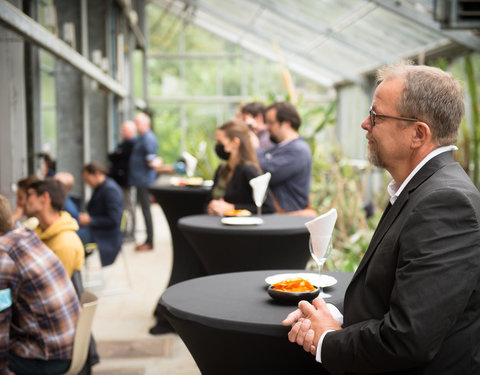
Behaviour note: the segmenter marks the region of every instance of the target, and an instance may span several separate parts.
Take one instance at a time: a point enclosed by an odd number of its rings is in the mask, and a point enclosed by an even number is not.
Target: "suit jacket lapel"
[[[353,277],[352,282],[359,273],[363,270],[375,251],[388,230],[399,215],[407,202],[411,193],[435,172],[446,165],[454,162],[452,152],[445,152],[430,160],[418,171],[402,192],[393,205],[389,204],[384,212],[367,250],[362,260]]]

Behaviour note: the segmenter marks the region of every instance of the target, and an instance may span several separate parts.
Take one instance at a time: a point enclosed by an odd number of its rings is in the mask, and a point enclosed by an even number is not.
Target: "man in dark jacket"
[[[117,183],[111,178],[106,176],[108,169],[102,165],[96,162],[92,162],[83,167],[82,172],[82,176],[86,183],[94,189],[92,196],[87,206],[88,213],[80,213],[79,218],[81,229],[77,232],[83,243],[95,242],[99,249],[102,266],[107,266],[113,263],[122,246],[123,240],[121,229],[121,222],[123,211],[123,199],[121,190]]]
[[[110,166],[110,172],[109,176],[114,179],[121,188],[123,193],[124,206],[128,214],[127,226],[125,232],[125,238],[134,239],[135,225],[135,199],[132,198],[132,193],[133,191],[129,182],[129,161],[136,139],[135,135],[136,131],[135,123],[132,121],[127,121],[122,124],[121,129],[122,142],[117,147],[115,151],[109,154]]]
[[[398,64],[382,68],[378,74],[379,81],[369,113],[361,125],[367,133],[369,159],[374,165],[385,168],[394,178],[388,187],[390,201],[373,236],[372,240],[345,293],[343,317],[332,307],[319,298],[313,304],[303,301],[299,303],[299,310],[290,314],[283,324],[292,326],[288,338],[316,356],[328,371],[334,373],[377,374],[480,375],[480,194],[459,164],[455,162],[452,153],[464,111],[463,95],[459,84],[447,73],[433,67]]]

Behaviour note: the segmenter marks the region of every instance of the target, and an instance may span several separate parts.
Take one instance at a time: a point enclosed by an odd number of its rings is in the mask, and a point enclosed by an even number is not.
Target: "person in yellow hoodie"
[[[27,189],[27,200],[25,208],[25,213],[29,216],[35,216],[39,221],[39,225],[34,230],[43,243],[53,251],[62,262],[69,276],[72,277],[74,271],[81,271],[84,261],[84,248],[82,243],[76,232],[79,228],[77,221],[71,217],[69,213],[61,210],[64,206],[66,198],[66,189],[62,183],[52,178],[47,178],[29,185]]]

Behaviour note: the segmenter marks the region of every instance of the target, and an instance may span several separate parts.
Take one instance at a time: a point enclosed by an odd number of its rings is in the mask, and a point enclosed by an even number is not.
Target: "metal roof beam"
[[[195,0],[181,0],[191,6],[195,7],[216,18],[218,18],[231,24],[248,34],[252,34],[257,37],[269,43],[273,40],[267,35],[261,31],[248,25],[238,21],[238,19],[222,13],[213,8]],[[302,57],[313,62],[339,76],[346,80],[361,84],[362,80],[361,77],[355,76],[340,70],[335,67],[315,58],[312,56],[304,53],[304,52],[286,45],[278,41],[278,45],[280,49]],[[216,33],[220,36],[223,35]]]
[[[208,20],[203,19],[200,17],[191,17],[191,21],[197,26],[212,33],[221,37],[221,38],[237,44],[245,50],[274,62],[278,62],[278,56],[275,55],[272,50],[268,51],[264,48],[255,43],[244,42],[238,43],[237,37],[214,25]],[[287,61],[286,64],[290,70],[306,77],[324,87],[329,88],[333,87],[337,82],[325,76],[302,67],[298,64],[291,61]],[[163,8],[169,4],[169,12],[178,17],[182,17],[183,11],[184,13],[183,7],[173,7],[170,1],[167,5],[165,0],[153,0],[152,3]],[[178,0],[179,4],[182,0]]]
[[[480,38],[476,37],[471,33],[465,31],[455,30],[445,30],[441,29],[440,25],[432,19],[424,17],[418,14],[418,12],[413,12],[412,9],[403,5],[397,0],[368,0],[374,3],[379,7],[396,14],[408,20],[419,24],[465,47],[475,50],[480,51]]]
[[[128,92],[119,82],[115,80],[67,44],[55,36],[38,23],[5,0],[0,0],[0,23],[12,30],[27,40],[35,44],[68,63],[81,72],[105,87],[122,98],[127,96]]]
[[[256,43],[245,41],[238,43],[236,36],[230,35],[223,30],[216,30],[210,22],[199,20],[198,18],[193,22],[198,26],[219,36],[234,43],[237,43],[246,50],[254,54],[265,58],[274,62],[279,62],[278,56],[274,54],[272,49],[268,50],[260,46]],[[312,80],[325,87],[330,88],[336,83],[332,79],[304,67],[299,63],[290,60],[286,62],[288,68],[297,73],[307,77]]]
[[[360,47],[339,34],[335,34],[334,31],[327,28],[323,28],[318,25],[308,21],[299,13],[290,8],[287,10],[282,9],[275,3],[268,0],[246,0],[253,3],[258,4],[281,17],[291,22],[308,29],[316,33],[318,33],[328,38],[333,39],[354,51],[370,58],[373,57],[378,60],[379,56],[385,60],[389,58],[380,56],[378,52],[364,47],[360,48]]]
[[[130,28],[134,34],[137,42],[141,49],[144,50],[146,43],[145,38],[138,24],[138,17],[137,12],[133,9],[131,5],[131,1],[120,0],[116,0],[117,3],[121,8],[125,18]]]

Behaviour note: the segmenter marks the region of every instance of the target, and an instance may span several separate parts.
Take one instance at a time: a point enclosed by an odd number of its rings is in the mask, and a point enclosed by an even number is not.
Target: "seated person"
[[[33,230],[38,224],[38,219],[31,217],[27,217],[25,213],[25,207],[27,199],[27,188],[30,184],[39,180],[38,176],[32,175],[17,181],[17,192],[16,207],[12,214],[14,222],[20,222],[28,228]]]
[[[273,194],[277,211],[290,213],[296,211],[304,212],[309,206],[312,156],[310,148],[306,141],[299,136],[298,130],[301,124],[301,120],[294,106],[287,102],[280,102],[270,105],[266,110],[266,122],[271,140],[277,145],[267,150],[257,149],[259,164],[264,171],[272,173],[270,184]]]
[[[80,304],[72,284],[61,262],[55,254],[42,243],[35,233],[21,226],[14,227],[9,202],[0,195],[0,357],[0,374],[62,374],[67,371],[71,363],[75,330],[80,310]]]
[[[87,206],[88,213],[79,213],[80,228],[78,234],[84,244],[92,242],[96,243],[99,249],[102,266],[107,266],[113,263],[122,246],[123,240],[123,236],[121,230],[121,223],[124,206],[123,205],[123,195],[121,189],[115,181],[107,176],[108,170],[106,167],[96,162],[91,162],[83,167],[82,172],[82,176],[87,185],[94,189],[92,196]]]
[[[255,152],[250,140],[249,129],[244,123],[234,120],[223,124],[216,132],[216,137],[217,141],[216,150],[218,157],[228,161],[219,166],[215,174],[214,183],[212,190],[212,199],[208,205],[207,212],[212,215],[224,215],[225,211],[235,209],[245,209],[256,213],[256,206],[253,199],[253,193],[249,181],[263,173],[258,163]],[[273,213],[275,210],[270,194],[267,193],[267,197],[265,202],[262,207],[262,213]]]
[[[72,198],[70,194],[75,182],[74,178],[72,174],[67,172],[59,172],[55,174],[54,178],[62,183],[65,187],[67,193],[65,203],[63,210],[67,212],[78,222],[79,208]]]
[[[25,207],[25,212],[30,216],[36,217],[40,223],[35,229],[36,233],[45,245],[53,251],[62,262],[69,276],[72,277],[74,271],[81,271],[84,261],[84,248],[82,243],[76,232],[79,228],[77,221],[71,217],[69,213],[61,210],[64,206],[66,197],[66,191],[64,186],[61,182],[50,177],[42,181],[38,181],[33,183],[28,186],[27,195],[27,201]]]

